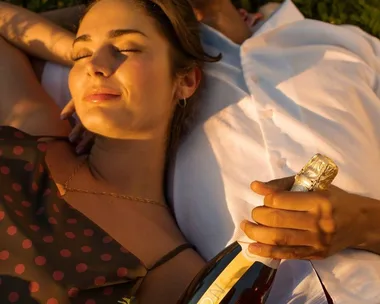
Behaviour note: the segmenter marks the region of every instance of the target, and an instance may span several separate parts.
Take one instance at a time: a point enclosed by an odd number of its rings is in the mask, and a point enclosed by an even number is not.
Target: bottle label
[[[220,303],[239,280],[249,269],[255,262],[260,262],[274,269],[277,269],[280,261],[267,258],[265,258],[250,254],[248,251],[248,244],[239,244],[243,248],[219,275],[203,295],[197,304],[216,304]],[[241,245],[247,245],[244,247]]]
[[[241,250],[236,256],[219,275],[203,295],[197,304],[215,304],[220,303],[227,294],[237,282],[251,266],[252,262],[247,259]]]

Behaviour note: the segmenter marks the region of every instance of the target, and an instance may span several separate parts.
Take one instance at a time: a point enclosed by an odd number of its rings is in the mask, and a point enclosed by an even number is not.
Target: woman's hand
[[[94,138],[94,134],[86,130],[83,125],[79,120],[75,120],[75,125],[72,130],[69,136],[69,141],[76,144],[76,148],[75,150],[77,154],[81,154],[86,153],[91,149],[93,142]],[[75,106],[73,100],[70,101],[64,108],[61,113],[61,119],[65,120],[71,118],[75,113]]]
[[[253,254],[278,259],[323,259],[349,247],[358,247],[364,240],[367,221],[366,216],[366,209],[360,202],[360,196],[348,193],[332,185],[327,191],[307,192],[288,192],[294,181],[294,176],[282,179],[274,180],[268,183],[255,182],[251,183],[251,189],[258,194],[264,196],[264,206],[257,207],[252,210],[252,218],[256,223],[243,221],[241,227],[248,237],[257,242],[250,245],[249,249]]]

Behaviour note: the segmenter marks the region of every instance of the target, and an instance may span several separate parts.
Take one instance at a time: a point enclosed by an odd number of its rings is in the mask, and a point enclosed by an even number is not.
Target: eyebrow
[[[112,30],[108,32],[108,35],[107,35],[109,39],[116,38],[126,35],[134,34],[138,34],[147,37],[147,35],[142,32],[138,30],[132,29],[115,29],[117,30]],[[78,42],[82,41],[83,42],[87,42],[92,41],[91,36],[87,34],[86,34],[78,37],[74,40],[73,45]]]

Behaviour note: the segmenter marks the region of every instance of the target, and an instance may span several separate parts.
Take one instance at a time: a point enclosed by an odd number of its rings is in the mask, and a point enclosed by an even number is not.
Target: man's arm
[[[72,65],[71,56],[71,51],[73,40],[75,35],[69,31],[62,28],[50,21],[37,14],[20,7],[9,4],[5,2],[0,2],[0,35],[9,42],[28,54],[45,60],[59,63],[65,65]]]
[[[373,199],[365,197],[358,196],[359,201],[363,214],[365,214],[365,225],[363,231],[365,241],[361,244],[353,248],[371,252],[380,255],[380,201]]]

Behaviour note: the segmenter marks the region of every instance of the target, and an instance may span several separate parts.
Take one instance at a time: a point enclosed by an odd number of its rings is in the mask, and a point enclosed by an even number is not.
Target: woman
[[[67,123],[59,120],[59,110],[38,85],[27,60],[20,52],[1,39],[1,65],[9,77],[1,80],[0,123],[4,126],[0,131],[0,176],[1,278],[0,303],[116,303],[124,298],[127,303],[135,295],[139,303],[174,303],[205,262],[188,245],[178,229],[166,205],[163,184],[167,156],[173,153],[178,138],[194,104],[189,99],[198,87],[202,62],[213,62],[219,58],[207,55],[202,49],[198,35],[197,22],[187,1],[100,0],[91,7],[81,23],[71,53],[74,64],[69,77],[70,88],[78,116],[86,128],[98,136],[88,156],[78,157],[65,137],[70,129]],[[5,25],[1,34],[10,42],[22,44],[33,36],[27,35],[20,39],[19,32],[5,31]],[[22,18],[11,6],[3,5],[3,19]],[[35,44],[34,50],[52,54],[57,48],[28,41]],[[47,31],[41,24],[34,32],[41,36]],[[57,45],[66,39],[63,35],[56,41]]]
[[[332,255],[346,248],[355,248],[362,243],[358,248],[379,253],[378,230],[379,202],[334,188],[326,193],[331,199],[324,199],[317,193],[297,194],[281,191],[276,198],[276,207],[287,203],[291,197],[293,210],[284,211],[274,207],[268,196],[276,190],[285,190],[288,183],[273,181],[275,185],[254,183],[251,188],[259,195],[252,197],[252,193],[248,193],[247,185],[253,177],[263,180],[268,180],[267,172],[274,166],[277,178],[299,169],[308,158],[306,154],[321,150],[322,153],[337,149],[333,158],[341,161],[341,181],[349,180],[350,184],[343,185],[346,189],[374,195],[375,179],[367,178],[368,171],[361,164],[374,169],[378,163],[377,150],[370,148],[377,145],[369,141],[364,143],[349,131],[356,131],[344,125],[336,128],[337,133],[321,134],[314,140],[318,130],[327,131],[320,119],[300,123],[299,127],[308,129],[309,140],[299,142],[301,150],[293,150],[294,146],[277,141],[278,149],[294,154],[290,169],[285,159],[273,159],[272,164],[267,163],[265,146],[262,153],[239,147],[243,137],[246,147],[261,145],[255,136],[262,136],[260,130],[254,129],[246,118],[250,111],[245,112],[242,120],[231,114],[231,109],[242,110],[234,104],[242,100],[246,101],[247,110],[251,109],[253,99],[257,101],[255,91],[249,92],[241,77],[229,77],[242,72],[238,65],[227,67],[232,56],[240,60],[240,48],[220,49],[219,32],[210,37],[212,49],[218,49],[226,55],[221,63],[213,65],[208,71],[208,92],[203,98],[202,107],[209,116],[206,123],[209,130],[218,131],[204,136],[204,128],[195,126],[191,136],[182,144],[176,167],[175,178],[177,182],[174,200],[177,219],[184,232],[206,258],[212,257],[232,238],[237,239],[239,221],[243,218],[248,218],[253,206],[252,218],[262,226],[243,222],[244,230],[249,237],[261,243],[251,247],[253,253],[269,257],[299,259],[332,257],[313,263],[332,297],[341,297],[341,303],[352,302],[354,297],[358,303],[370,303],[376,296],[379,263],[373,255],[355,251],[355,259],[345,253]],[[294,52],[300,50],[293,43],[304,43],[305,58],[313,58],[310,37],[318,46],[323,40],[318,31],[311,31],[317,35],[288,40],[282,38],[288,27],[282,25],[289,21],[288,14],[292,14],[292,19],[299,20],[301,16],[289,1],[285,1],[280,13],[263,30],[271,43],[263,48],[259,55],[267,54],[263,70],[256,65],[246,76],[261,74],[262,80],[276,81],[280,74],[286,73],[288,69],[276,69],[274,74],[266,75],[270,68],[280,57],[296,71],[305,66],[296,64],[300,57],[295,55],[296,61],[292,62],[281,54],[287,42],[292,43]],[[274,303],[289,303],[297,301],[319,304],[324,295],[323,290],[314,270],[307,261],[287,261],[281,264],[269,302]],[[342,107],[346,113],[353,113],[348,106],[357,104],[357,100],[347,103],[341,89],[347,82],[346,74],[340,74],[327,83],[324,77],[316,77],[314,81],[293,86],[303,88],[303,97],[296,96],[297,90],[273,97],[266,95],[265,101],[281,106],[289,103],[284,98],[304,103],[313,102],[313,90],[326,94],[327,98],[317,98],[327,103],[331,98],[344,103]],[[209,20],[224,21],[216,28],[235,42],[248,38],[253,34],[249,31],[237,31],[240,16],[228,5]],[[66,35],[61,33],[54,44],[43,45],[34,43],[32,51],[69,63],[65,53],[56,54],[65,49],[56,46],[67,44]],[[356,60],[347,62],[343,60],[330,61],[330,57],[324,58],[322,67],[309,62],[310,68],[317,69],[316,75],[326,75],[326,71],[338,72],[342,66],[360,70]],[[326,215],[325,223],[334,223],[337,230],[327,229],[327,233],[312,224],[319,223],[321,212],[314,212],[300,219],[304,212],[295,212],[311,201],[314,210],[335,210]],[[369,78],[359,77],[360,72],[353,72],[357,86],[350,86],[356,92],[367,92],[360,96],[373,96],[372,87],[366,83]],[[342,41],[338,27],[329,27],[328,31],[333,33],[323,38],[330,39],[323,47],[336,52],[336,44]],[[13,43],[26,50],[34,29],[42,28],[30,26],[27,30],[27,39],[13,39]],[[365,45],[359,57],[372,61],[371,47],[363,41],[363,36],[359,45]],[[303,24],[310,25],[311,21],[297,22],[293,20],[289,26],[294,31],[291,38]],[[247,51],[261,47],[263,34],[249,39],[260,43],[252,43]],[[346,142],[356,137],[356,153],[365,157],[353,158],[354,152]],[[357,116],[354,120],[368,132],[367,117]],[[321,143],[320,138],[333,143],[329,148],[312,146]],[[253,77],[256,88],[262,88],[269,83]],[[219,184],[221,166],[226,172],[226,178]],[[343,53],[352,45],[345,40],[344,47],[337,47]],[[356,292],[360,286],[356,283],[358,279],[366,282],[360,292]],[[344,158],[340,156],[341,147],[347,147]],[[266,122],[270,122],[271,110],[262,114],[268,115]],[[219,162],[214,162],[214,156],[220,152]],[[286,234],[290,230],[282,228],[286,224],[294,234]],[[265,196],[266,207],[262,207],[262,196]],[[322,110],[331,109],[330,105],[324,104]],[[354,35],[350,42],[355,41],[361,35]],[[321,249],[320,240],[328,240]],[[371,293],[361,292],[369,286]],[[318,22],[317,28],[323,30],[324,26]],[[39,41],[43,40],[40,33],[36,36]],[[361,269],[373,269],[366,274]],[[284,43],[281,48],[276,47],[278,43]],[[296,76],[292,81],[302,81]],[[53,26],[47,35],[55,31]],[[344,87],[344,91],[356,96]],[[376,117],[376,109],[370,113]],[[339,125],[339,119],[331,121]],[[318,232],[310,234],[306,229]],[[344,162],[345,156],[352,161]],[[274,44],[277,51],[272,53]],[[230,185],[229,193],[224,192]],[[220,133],[224,137],[221,144]],[[294,250],[294,245],[302,250]],[[283,133],[285,129],[276,128]],[[321,115],[317,110],[313,114]],[[288,247],[285,241],[291,241]],[[364,211],[365,215],[357,216]],[[218,18],[222,12],[223,18]]]

